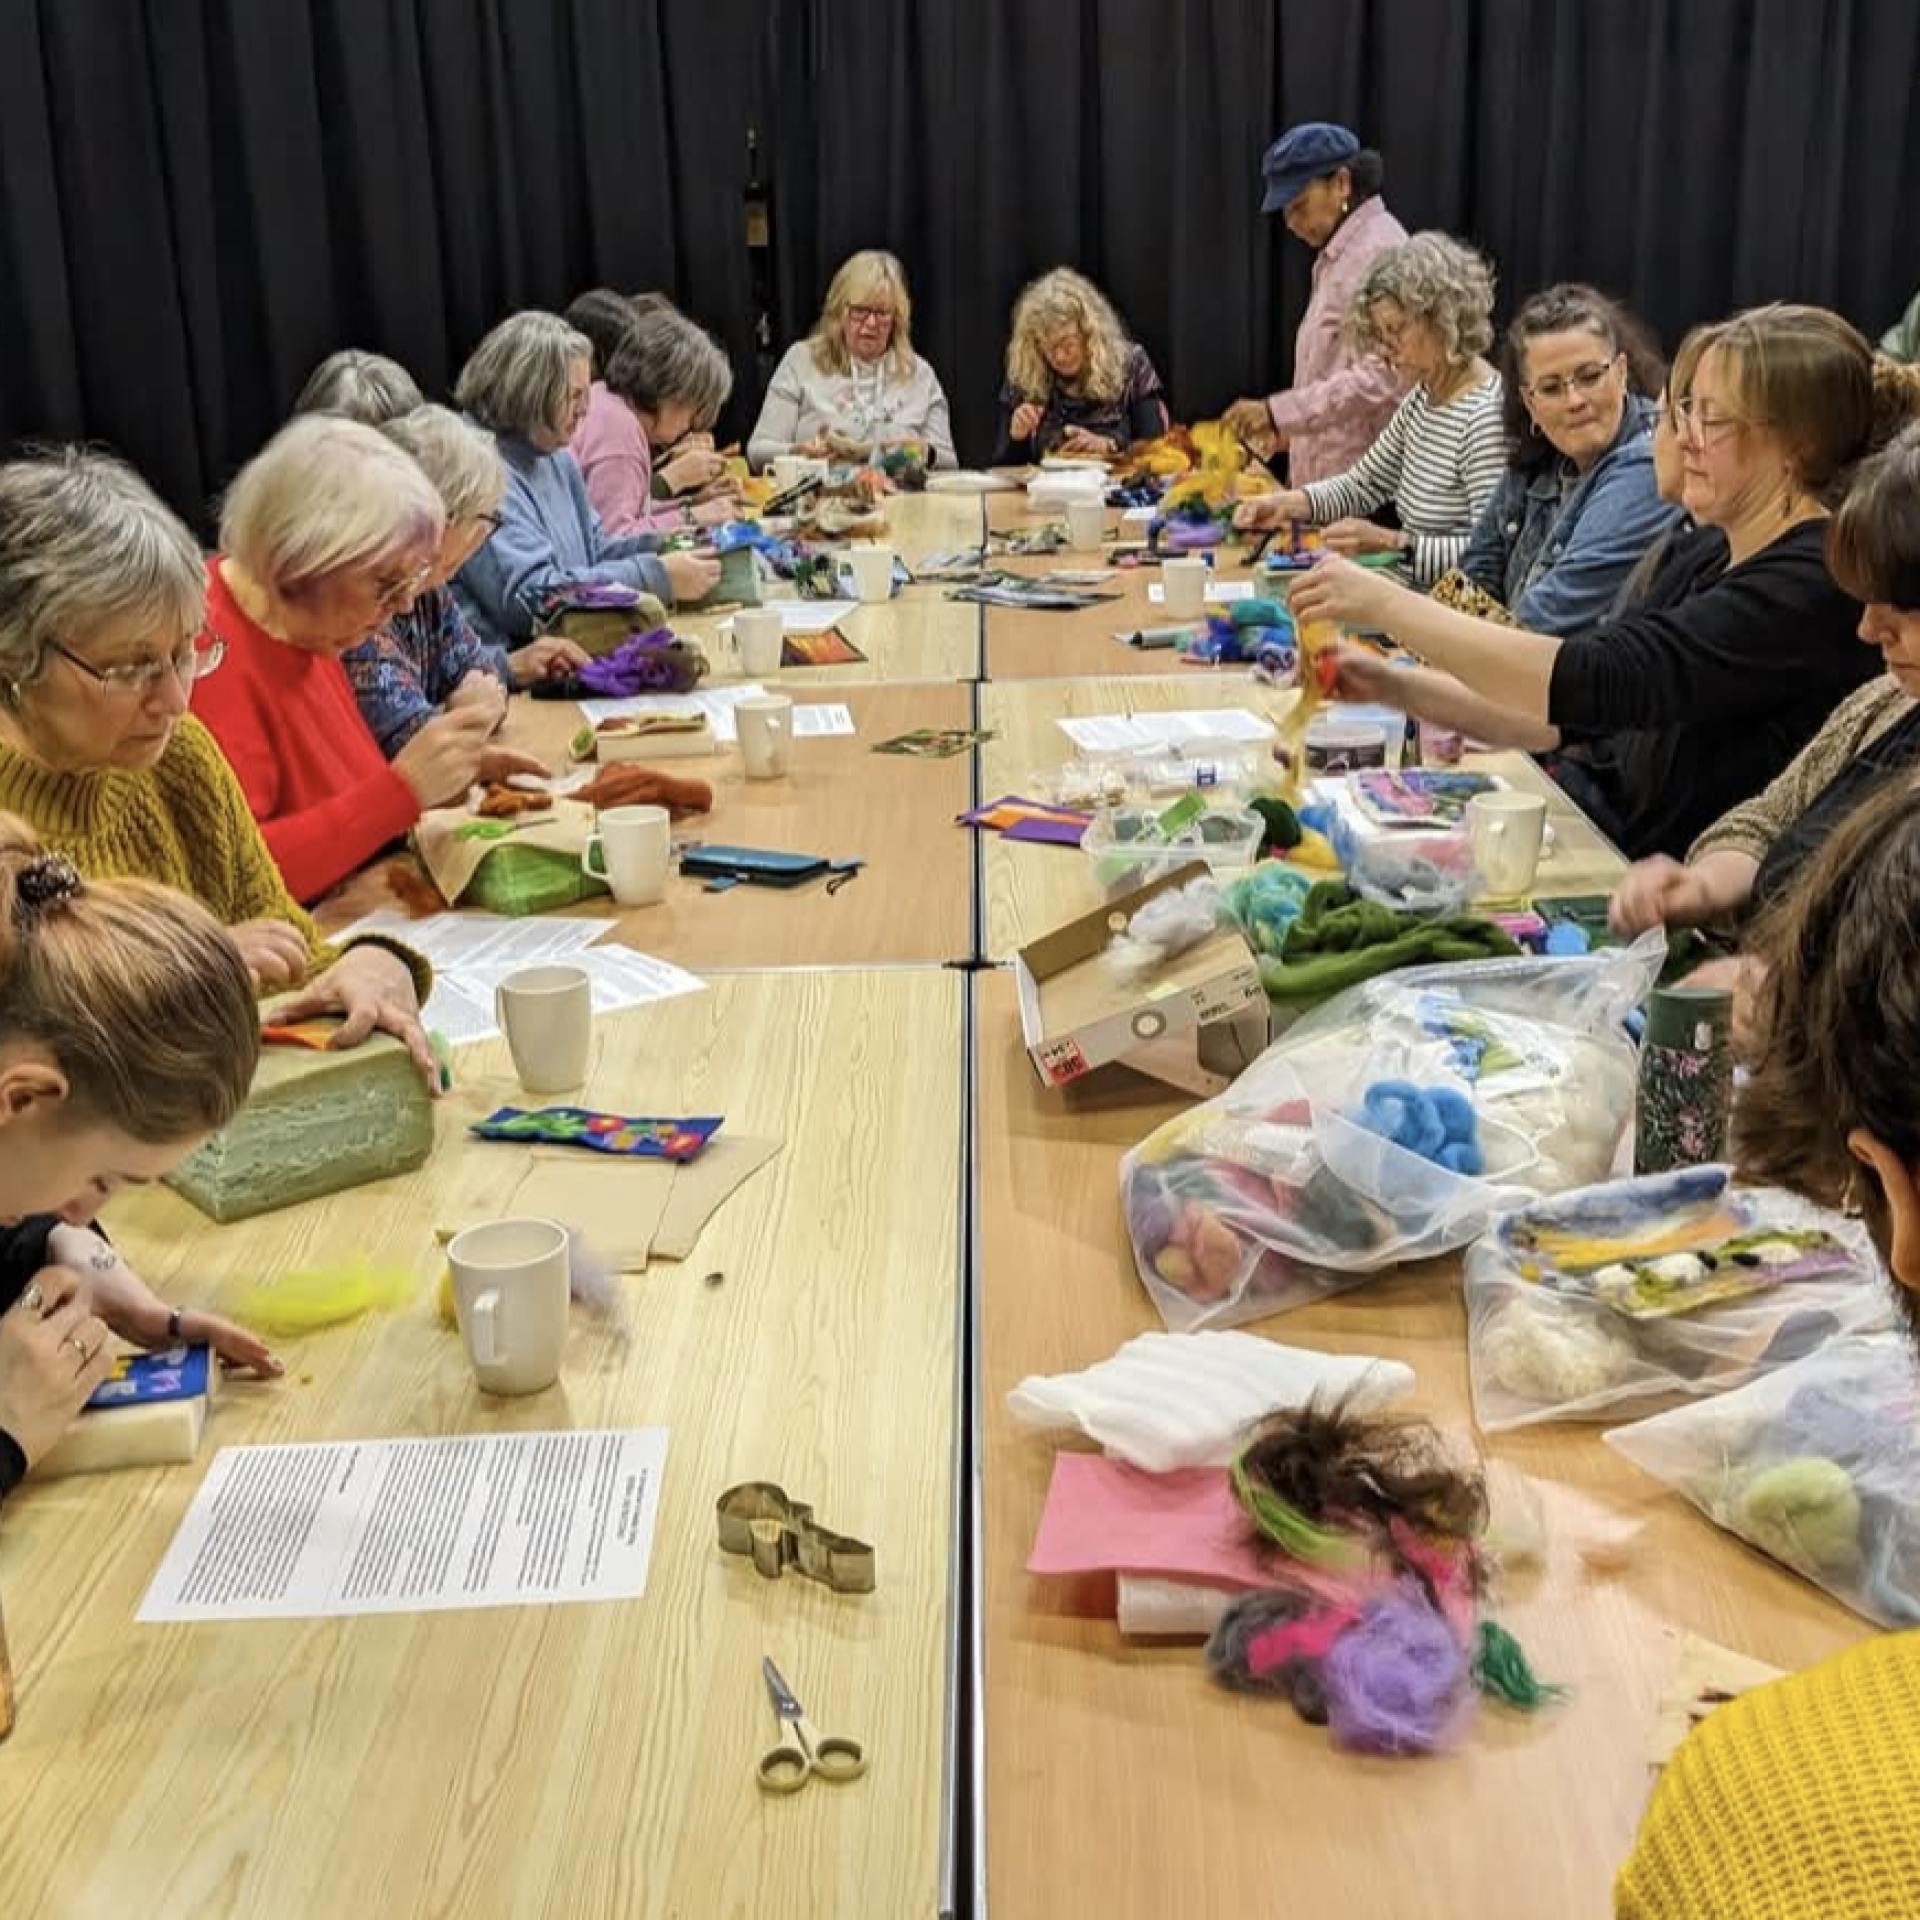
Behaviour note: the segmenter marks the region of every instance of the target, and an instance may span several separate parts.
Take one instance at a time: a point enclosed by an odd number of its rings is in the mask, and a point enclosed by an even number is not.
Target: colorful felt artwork
[[[817,632],[788,631],[782,639],[782,667],[803,667],[863,662],[868,657],[836,627]]]
[[[1590,1296],[1633,1320],[1663,1318],[1767,1290],[1790,1282],[1846,1275],[1854,1270],[1853,1256],[1834,1236],[1818,1228],[1769,1228],[1760,1218],[1757,1198],[1730,1189],[1725,1168],[1706,1167],[1674,1175],[1641,1179],[1538,1205],[1508,1218],[1498,1230],[1522,1278],[1555,1292]]]
[[[1497,789],[1502,783],[1491,775],[1447,769],[1418,768],[1400,771],[1377,769],[1348,773],[1347,787],[1355,803],[1369,820],[1381,825],[1431,828],[1456,825],[1463,819],[1469,802],[1478,795]]]
[[[927,759],[942,759],[955,756],[995,737],[991,731],[961,728],[929,729],[923,727],[876,744],[873,749],[877,753]]]
[[[1035,841],[1076,847],[1093,819],[1091,813],[1042,805],[1012,794],[956,817],[958,824],[1000,832],[1003,838]]]
[[[697,1157],[724,1122],[721,1117],[681,1118],[629,1117],[570,1107],[523,1110],[506,1106],[472,1126],[471,1131],[482,1139],[573,1146],[608,1154],[686,1162]]]

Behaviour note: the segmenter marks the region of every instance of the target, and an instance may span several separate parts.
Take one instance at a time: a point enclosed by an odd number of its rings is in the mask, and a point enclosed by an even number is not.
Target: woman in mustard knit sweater
[[[1920,1629],[1883,1635],[1717,1708],[1685,1741],[1663,1775],[1615,1894],[1617,1920],[1912,1920],[1920,1903]],[[1735,1156],[1743,1177],[1787,1187],[1831,1206],[1854,1197],[1897,1285],[1909,1330],[1920,1334],[1920,1108],[1913,1096],[1920,1049],[1920,793],[1901,780],[1851,815],[1752,939],[1767,968],[1758,1011],[1763,1047],[1735,1112]]]
[[[232,772],[211,737],[186,711],[194,683],[219,667],[220,648],[198,645],[206,594],[205,563],[189,532],[128,466],[98,453],[69,449],[0,466],[0,809],[22,816],[42,839],[92,877],[140,876],[190,892],[229,928],[260,990],[306,987],[286,1008],[287,1017],[343,1013],[337,1046],[356,1045],[377,1028],[406,1042],[431,1081],[435,1071],[418,1013],[431,979],[423,960],[375,939],[334,951],[288,893]]]

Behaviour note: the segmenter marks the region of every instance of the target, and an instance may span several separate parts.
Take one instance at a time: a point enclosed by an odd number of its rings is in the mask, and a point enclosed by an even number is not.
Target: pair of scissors
[[[782,1794],[796,1792],[815,1774],[834,1784],[849,1782],[866,1772],[867,1762],[861,1742],[847,1736],[821,1733],[810,1720],[770,1657],[763,1657],[763,1673],[782,1736],[760,1759],[756,1768],[756,1782],[763,1791]]]

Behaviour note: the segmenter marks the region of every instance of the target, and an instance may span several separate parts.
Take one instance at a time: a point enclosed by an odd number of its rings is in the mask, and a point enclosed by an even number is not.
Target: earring
[[[1537,439],[1542,437],[1541,430],[1537,419],[1529,419],[1529,432],[1532,437]]]
[[[1343,197],[1339,207],[1339,213],[1343,218],[1349,211],[1350,202],[1348,198]]]

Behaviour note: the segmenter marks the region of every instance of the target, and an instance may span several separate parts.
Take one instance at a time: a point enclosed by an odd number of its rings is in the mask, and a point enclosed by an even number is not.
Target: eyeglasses
[[[1521,389],[1528,398],[1548,404],[1560,404],[1572,392],[1590,396],[1612,375],[1619,363],[1617,356],[1608,362],[1583,365],[1567,377],[1549,376]]]
[[[1669,403],[1669,413],[1678,434],[1702,447],[1714,443],[1743,428],[1763,426],[1767,422],[1732,415],[1706,414],[1700,396],[1690,395]]]
[[[169,674],[188,686],[214,672],[225,658],[226,642],[215,638],[204,648],[190,641],[163,658],[153,656],[103,669],[94,666],[55,640],[46,641],[46,650],[59,656],[94,682],[102,694],[142,697],[161,684]]]
[[[855,305],[847,309],[848,318],[858,325],[875,325],[890,324],[895,317],[892,309]]]
[[[383,607],[393,607],[413,597],[423,587],[433,570],[434,560],[430,559],[408,575],[372,583],[372,590],[378,604]]]
[[[489,511],[476,514],[472,517],[475,524],[484,525],[488,530],[489,535],[499,531],[504,525],[505,515],[498,511]]]

